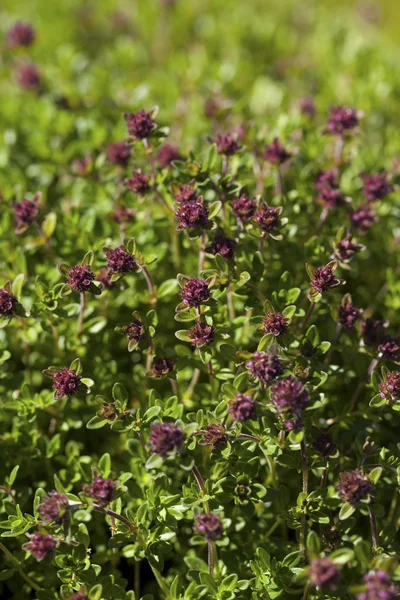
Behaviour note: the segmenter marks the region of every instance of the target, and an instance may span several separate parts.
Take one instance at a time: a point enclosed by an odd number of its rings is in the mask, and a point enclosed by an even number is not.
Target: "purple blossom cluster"
[[[57,546],[57,542],[52,535],[48,535],[39,533],[34,534],[29,536],[31,540],[23,545],[23,548],[32,554],[38,562],[39,562],[52,555]]]
[[[210,299],[210,291],[209,284],[205,280],[197,278],[193,278],[185,281],[180,293],[183,303],[189,307],[193,307],[198,308],[202,304],[206,302]]]
[[[280,358],[274,354],[262,352],[255,352],[250,360],[246,365],[249,370],[251,375],[260,382],[264,386],[283,373],[283,367]]]
[[[353,505],[357,504],[361,500],[365,499],[374,491],[374,487],[368,480],[361,471],[357,470],[356,471],[344,472],[339,475],[339,482],[337,488],[338,493],[341,499],[345,502],[347,502]]]
[[[110,479],[98,475],[94,477],[94,478],[92,483],[84,486],[84,490],[90,498],[91,498],[97,503],[102,506],[105,506],[109,504],[113,501],[115,497],[115,493],[118,483]]]
[[[398,598],[399,590],[391,580],[389,576],[385,571],[380,570],[378,571],[368,573],[364,576],[365,590],[357,595],[357,600],[395,600]]]
[[[151,432],[149,438],[149,442],[151,451],[163,457],[165,457],[173,451],[182,447],[184,438],[182,429],[173,423],[156,423],[151,426]]]
[[[385,376],[383,381],[379,385],[379,392],[381,397],[384,398],[391,403],[394,403],[400,400],[400,372],[387,372]]]
[[[81,381],[82,377],[72,370],[67,367],[63,367],[62,369],[54,372],[52,376],[53,378],[53,382],[54,396],[56,399],[60,399],[66,396],[70,397],[76,394],[81,388]]]
[[[231,415],[234,421],[239,421],[243,422],[257,418],[256,417],[256,403],[252,396],[240,393],[238,393],[235,397],[230,403],[228,411]]]
[[[338,568],[328,557],[314,559],[311,563],[309,570],[309,577],[312,584],[324,590],[335,590],[340,580],[340,573]]]
[[[206,539],[211,541],[218,539],[222,536],[223,530],[222,524],[221,520],[217,514],[209,512],[211,513],[204,513],[197,515],[195,522],[195,527],[197,531],[206,537]]]
[[[68,509],[69,505],[67,496],[65,494],[55,491],[51,491],[43,499],[38,507],[38,511],[44,523],[56,522],[58,525],[68,518]]]
[[[78,291],[82,293],[89,291],[91,289],[92,283],[95,279],[95,276],[89,264],[83,265],[77,265],[69,269],[67,273],[67,283],[73,291]]]

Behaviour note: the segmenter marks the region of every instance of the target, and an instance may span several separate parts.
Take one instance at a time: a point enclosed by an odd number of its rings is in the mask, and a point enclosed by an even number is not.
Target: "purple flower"
[[[117,487],[118,483],[110,479],[106,479],[98,475],[93,479],[92,484],[86,485],[84,487],[84,491],[96,502],[102,506],[109,504],[114,499],[115,495],[115,491]]]
[[[325,292],[334,287],[340,285],[340,281],[335,277],[333,268],[328,265],[316,268],[313,274],[313,278],[310,284],[313,289],[320,293]]]
[[[216,327],[209,325],[205,322],[201,321],[193,326],[189,331],[188,335],[191,340],[191,344],[195,347],[199,348],[208,345],[212,344],[215,339],[217,332]]]
[[[315,451],[319,454],[324,458],[330,456],[335,453],[336,449],[336,445],[333,441],[331,434],[328,432],[323,432],[314,439],[312,444]]]
[[[256,419],[256,403],[252,396],[238,393],[235,398],[230,405],[228,411],[232,416],[233,420],[243,422],[248,420],[252,420]]]
[[[333,210],[338,208],[343,205],[346,201],[341,191],[337,188],[332,188],[327,186],[320,189],[319,197],[324,206],[329,209]]]
[[[334,250],[333,257],[343,262],[350,260],[355,254],[364,249],[365,247],[355,241],[352,241],[352,236],[350,235],[337,242]]]
[[[338,307],[338,321],[342,327],[348,329],[352,329],[355,325],[356,321],[360,318],[361,313],[360,309],[356,308],[350,301],[343,304]]]
[[[386,399],[392,404],[399,400],[400,400],[400,372],[388,372],[385,376],[385,378],[383,382],[379,384],[379,392],[381,397]]]
[[[363,339],[366,345],[372,345],[376,346],[380,344],[385,338],[385,329],[389,323],[383,320],[375,320],[368,318],[361,323],[362,333]]]
[[[351,107],[335,106],[330,109],[326,132],[332,134],[342,136],[347,132],[352,130],[358,126],[359,118],[357,110]]]
[[[231,156],[237,153],[240,148],[240,144],[238,142],[238,138],[236,134],[231,134],[230,133],[223,135],[219,134],[215,141],[217,148],[218,153],[227,156]]]
[[[183,160],[181,155],[177,146],[167,143],[162,146],[159,150],[157,157],[157,162],[164,168],[168,167],[175,161]]]
[[[400,348],[398,339],[394,338],[390,336],[385,336],[385,338],[382,342],[378,347],[378,350],[384,359],[397,360],[399,354]]]
[[[309,570],[309,577],[312,584],[324,590],[335,590],[340,580],[340,573],[337,567],[329,558],[324,557],[315,559],[311,562]]]
[[[255,352],[250,360],[246,365],[253,377],[258,380],[263,385],[265,385],[283,373],[283,368],[280,359],[275,355],[262,352]]]
[[[399,591],[392,581],[387,573],[381,570],[374,572],[370,572],[364,576],[364,581],[366,585],[365,591],[357,595],[357,600],[396,600],[398,597]]]
[[[107,149],[107,160],[111,163],[119,165],[125,168],[128,163],[131,155],[131,149],[129,145],[124,141],[116,142],[109,145]]]
[[[66,396],[70,397],[76,394],[80,390],[81,386],[81,381],[82,377],[72,370],[67,367],[64,367],[60,370],[52,373],[54,394],[55,399],[60,399]]]
[[[38,511],[45,523],[56,522],[54,523],[61,524],[68,516],[68,511],[69,505],[67,495],[51,490],[38,506]]]
[[[109,290],[111,289],[115,286],[115,282],[113,282],[108,272],[107,268],[102,268],[99,272],[97,276],[97,280],[101,283],[103,289]]]
[[[68,599],[71,600],[88,600],[88,596],[85,594],[81,592],[76,592]]]
[[[292,154],[286,150],[277,137],[275,137],[270,145],[265,146],[263,155],[266,160],[274,165],[278,165],[282,164],[291,158]]]
[[[371,175],[365,174],[361,175],[363,183],[363,193],[368,201],[372,201],[379,200],[383,198],[393,190],[392,186],[388,182],[388,173],[382,172],[383,173],[369,174]]]
[[[127,124],[128,131],[129,135],[136,139],[143,139],[148,138],[151,133],[156,127],[156,123],[152,116],[152,112],[146,112],[143,108],[141,110],[135,113],[125,113],[124,118]]]
[[[133,342],[138,342],[146,337],[146,330],[144,325],[139,319],[134,319],[129,325],[124,328],[124,332],[125,332],[129,340]]]
[[[289,325],[289,321],[282,313],[278,312],[268,312],[264,318],[263,323],[263,329],[266,334],[273,334],[276,338],[288,332]]]
[[[172,361],[166,358],[158,357],[154,357],[152,363],[151,376],[158,379],[168,377],[171,372],[173,371],[174,365]]]
[[[6,43],[9,48],[23,47],[27,47],[33,44],[35,40],[36,36],[35,31],[30,23],[24,22],[17,22],[8,30],[6,37]]]
[[[224,237],[217,237],[213,243],[210,247],[206,249],[209,252],[214,255],[219,254],[226,260],[232,260],[234,257],[236,244],[237,244],[235,240],[230,238]]]
[[[95,278],[95,276],[89,264],[83,265],[77,265],[71,268],[67,272],[67,283],[73,291],[78,291],[82,293],[86,292],[92,289],[92,283]]]
[[[136,265],[135,257],[126,250],[123,245],[119,247],[114,249],[109,249],[105,250],[105,254],[108,260],[107,265],[108,271],[110,275],[115,274],[124,274],[129,272],[135,269]]]
[[[313,118],[316,114],[316,108],[315,103],[313,99],[308,97],[299,98],[298,105],[301,113],[311,118]]]
[[[372,208],[367,204],[363,204],[356,210],[351,214],[351,221],[354,227],[364,232],[371,228],[377,220],[377,216],[373,208]]]
[[[210,424],[205,426],[203,430],[199,430],[202,435],[202,443],[205,445],[209,445],[215,447],[220,447],[225,445],[228,440],[228,436],[225,429],[223,425],[215,424]]]
[[[13,203],[13,207],[14,215],[17,227],[17,232],[21,232],[25,230],[35,219],[39,212],[39,205],[37,200],[31,200],[25,199],[20,202]]]
[[[237,217],[244,221],[249,221],[254,215],[256,211],[257,206],[255,201],[243,193],[239,198],[234,200],[232,203],[232,207]]]
[[[308,403],[309,399],[308,393],[303,389],[303,385],[304,384],[290,376],[276,382],[271,388],[271,402],[278,414],[282,415],[299,416]]]
[[[75,174],[80,176],[84,176],[88,175],[92,168],[93,164],[93,160],[90,154],[85,155],[87,156],[80,157],[76,159],[72,162],[72,169]]]
[[[344,502],[348,502],[353,505],[357,504],[360,500],[364,499],[374,491],[374,487],[364,476],[360,470],[356,470],[354,471],[340,473],[339,478],[339,482],[337,488],[338,493],[340,497]]]
[[[183,202],[175,212],[178,220],[178,229],[194,229],[203,227],[209,223],[209,213],[200,200],[197,201]]]
[[[282,210],[281,206],[277,208],[269,207],[266,203],[262,203],[256,212],[255,219],[259,226],[261,230],[265,233],[270,233],[275,231],[281,225],[280,217]]]
[[[0,317],[12,317],[16,310],[18,305],[18,301],[17,297],[12,294],[11,292],[4,288],[0,288]]]
[[[185,280],[183,287],[181,290],[180,295],[183,300],[183,303],[190,307],[194,307],[198,308],[201,304],[207,302],[210,298],[210,291],[208,282],[202,279],[196,278],[192,278],[194,279]]]
[[[315,184],[315,188],[319,190],[326,188],[335,188],[339,186],[339,181],[337,169],[332,168],[325,171],[321,171],[317,173]]]
[[[196,530],[200,533],[204,535],[206,539],[211,541],[217,539],[221,537],[223,532],[221,519],[214,513],[211,512],[207,513],[203,513],[196,516],[195,525]]]
[[[179,186],[179,187],[174,197],[175,201],[179,203],[196,202],[199,197],[195,189],[189,185],[183,184]]]
[[[52,554],[57,546],[57,542],[52,535],[47,535],[39,533],[34,534],[29,536],[31,540],[23,545],[22,548],[30,552],[35,558],[39,562],[46,558],[48,556]]]
[[[139,170],[135,171],[132,171],[131,177],[125,181],[125,186],[130,190],[135,193],[139,195],[143,195],[147,193],[151,189],[150,184],[150,176],[144,173]]]
[[[133,220],[134,216],[134,211],[123,206],[120,206],[110,214],[111,218],[117,223],[120,224],[127,223]]]
[[[33,91],[37,92],[41,90],[42,85],[42,81],[39,69],[35,65],[30,63],[27,63],[22,65],[17,69],[16,74],[16,80],[19,86],[23,89],[27,91]]]
[[[183,443],[183,430],[174,423],[154,423],[151,427],[151,432],[149,438],[149,442],[151,449],[151,451],[163,457],[165,457],[175,449],[180,449]]]

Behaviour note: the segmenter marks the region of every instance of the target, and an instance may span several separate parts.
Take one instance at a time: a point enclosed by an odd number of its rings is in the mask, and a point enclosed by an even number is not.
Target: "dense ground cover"
[[[398,438],[400,399],[399,292],[398,273],[400,156],[399,151],[400,78],[396,54],[371,23],[377,16],[368,5],[353,13],[328,11],[319,4],[220,1],[144,2],[118,8],[112,1],[89,5],[70,1],[59,6],[44,1],[5,3],[1,20],[0,254],[0,404],[1,598],[48,600],[181,599],[357,598],[361,600],[397,598],[400,449]]]

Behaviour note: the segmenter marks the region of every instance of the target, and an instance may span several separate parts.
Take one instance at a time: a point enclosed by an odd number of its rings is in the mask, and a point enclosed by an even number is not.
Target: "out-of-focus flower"
[[[131,154],[131,147],[124,141],[120,141],[110,144],[107,148],[107,154],[106,152],[107,159],[110,163],[118,165],[122,167],[126,167],[129,161]]]
[[[175,449],[180,449],[183,443],[183,430],[174,423],[154,423],[151,427],[151,432],[149,438],[149,442],[151,451],[163,457],[165,457]]]
[[[336,565],[328,558],[324,557],[315,559],[311,562],[309,570],[309,577],[312,584],[324,590],[335,590],[340,580],[340,573]]]
[[[156,123],[153,117],[152,112],[148,112],[142,109],[135,113],[125,113],[124,116],[127,126],[129,135],[136,139],[144,139],[149,137],[156,127]]]
[[[52,535],[47,535],[39,533],[32,534],[34,535],[29,535],[30,541],[24,544],[23,544],[22,548],[30,552],[35,558],[39,562],[51,555],[52,555],[58,544],[58,542],[54,539]]]
[[[238,421],[242,422],[256,418],[256,403],[252,396],[238,393],[235,397],[230,403],[228,411],[231,415],[234,421]]]
[[[283,164],[290,159],[292,155],[282,144],[276,136],[270,144],[265,146],[264,150],[263,155],[266,160],[272,164],[277,165]]]
[[[35,31],[31,24],[26,22],[18,21],[11,27],[7,33],[6,38],[6,43],[9,48],[23,47],[27,47],[33,44],[34,40],[35,42],[36,35]]]
[[[357,504],[361,500],[365,499],[374,491],[374,487],[362,473],[360,470],[356,470],[354,471],[346,472],[339,474],[339,482],[337,488],[338,493],[340,497],[344,502],[348,502],[353,505]]]
[[[223,532],[221,519],[214,513],[210,512],[211,513],[204,513],[200,514],[196,517],[195,524],[195,529],[206,537],[206,539],[211,541],[217,539],[221,537]]]

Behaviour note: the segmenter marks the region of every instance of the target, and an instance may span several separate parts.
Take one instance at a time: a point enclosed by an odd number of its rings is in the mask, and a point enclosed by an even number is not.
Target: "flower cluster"
[[[152,425],[149,440],[150,447],[153,452],[163,457],[165,457],[175,449],[180,449],[183,443],[183,434],[182,429],[173,423],[156,423]]]

